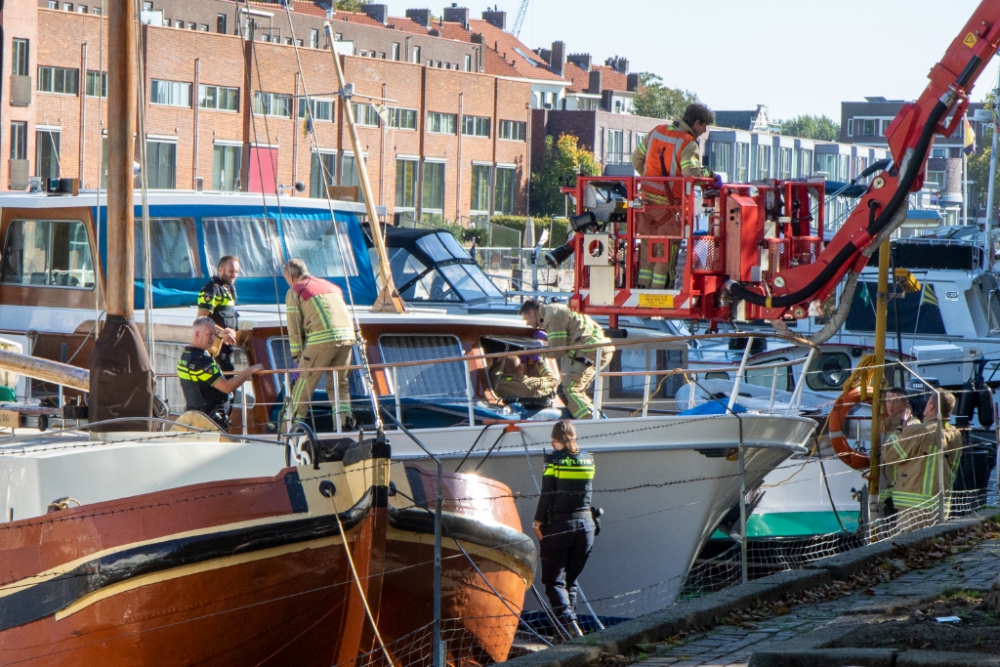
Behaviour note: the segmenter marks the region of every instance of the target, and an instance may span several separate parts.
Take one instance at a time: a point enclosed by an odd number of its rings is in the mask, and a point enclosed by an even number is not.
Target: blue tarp
[[[159,264],[157,250],[153,253],[153,302],[156,307],[196,306],[198,292],[214,273],[213,259],[217,261],[219,253],[232,254],[240,258],[245,271],[237,283],[238,303],[243,305],[284,303],[287,286],[282,276],[281,265],[290,258],[288,236],[297,234],[298,245],[311,253],[306,259],[313,274],[330,280],[346,291],[347,281],[341,268],[336,275],[323,275],[330,272],[323,265],[342,267],[336,256],[336,237],[328,235],[329,239],[311,239],[301,233],[307,223],[330,223],[330,213],[321,209],[304,209],[286,205],[280,215],[276,209],[259,206],[190,205],[150,205],[150,219],[172,219],[194,220],[196,258],[192,258],[199,275],[192,277],[157,277],[163,270]],[[346,228],[346,251],[351,254],[356,273],[350,276],[350,286],[356,305],[374,304],[378,291],[361,226],[355,214],[337,211],[335,215],[336,222]],[[236,221],[232,221],[235,235],[209,257],[203,218],[229,219],[246,218],[271,221],[270,225],[259,225],[260,229],[246,230]],[[107,209],[103,207],[93,212],[100,225],[100,256],[107,267]],[[144,308],[144,280],[135,280],[135,309]],[[136,244],[140,244],[141,207],[135,206]],[[142,267],[138,263],[142,248],[137,253],[136,275],[141,275]],[[264,226],[270,230],[261,236]]]
[[[728,399],[719,399],[718,401],[714,400],[697,405],[694,408],[678,413],[682,416],[694,416],[715,415],[730,414],[726,407],[728,404]],[[735,402],[732,409],[732,413],[742,413],[747,412],[747,409]]]

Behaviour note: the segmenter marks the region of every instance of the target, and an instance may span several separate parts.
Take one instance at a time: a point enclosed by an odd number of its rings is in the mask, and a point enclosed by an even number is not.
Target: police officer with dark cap
[[[599,510],[595,512],[591,507],[592,486],[595,470],[594,458],[588,453],[581,452],[576,442],[577,434],[571,421],[561,420],[554,425],[551,436],[553,452],[546,454],[541,493],[534,517],[534,531],[540,542],[542,580],[548,599],[558,619],[571,634],[582,636],[574,610],[577,593],[576,580],[583,570],[593,548]]]
[[[209,354],[208,349],[216,339],[217,334],[215,322],[207,317],[200,317],[192,324],[192,343],[185,348],[176,367],[187,405],[186,410],[203,412],[224,429],[229,426],[230,394],[254,374],[264,367],[258,363],[233,377],[225,377],[216,360]]]
[[[241,271],[240,261],[235,256],[227,255],[221,258],[218,264],[217,273],[201,290],[198,297],[198,308],[197,317],[210,317],[217,327],[217,333],[222,340],[222,345],[216,356],[219,367],[226,372],[232,372],[234,368],[231,358],[233,345],[237,345],[236,332],[238,325],[238,315],[236,309],[236,293],[235,282]]]

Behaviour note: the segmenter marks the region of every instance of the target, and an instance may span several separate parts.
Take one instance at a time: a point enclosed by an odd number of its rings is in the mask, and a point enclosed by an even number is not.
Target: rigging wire
[[[141,213],[142,219],[142,241],[144,248],[144,260],[143,264],[145,343],[154,373],[154,392],[155,390],[155,340],[152,313],[152,250],[148,194],[149,179],[146,129],[145,61],[144,56],[145,50],[143,44],[145,36],[141,20],[141,7],[140,0],[134,0],[134,22],[136,57],[138,74],[136,78],[137,98],[137,123],[140,170]],[[131,203],[134,210],[134,189]]]

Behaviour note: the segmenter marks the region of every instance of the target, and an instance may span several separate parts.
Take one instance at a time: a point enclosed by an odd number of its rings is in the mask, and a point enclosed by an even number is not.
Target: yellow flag
[[[966,115],[964,122],[964,151],[965,155],[972,155],[975,151],[976,135],[974,130]]]

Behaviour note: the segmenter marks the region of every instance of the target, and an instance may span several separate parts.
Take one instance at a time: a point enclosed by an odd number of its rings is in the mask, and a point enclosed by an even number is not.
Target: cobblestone
[[[1000,540],[988,540],[977,545],[966,552],[948,557],[932,568],[908,572],[873,588],[874,596],[858,590],[838,600],[795,606],[790,614],[759,621],[754,629],[744,629],[733,626],[719,626],[705,633],[690,636],[684,644],[666,647],[653,656],[637,664],[643,667],[679,667],[746,666],[753,649],[775,642],[785,641],[825,625],[857,608],[877,604],[879,599],[924,597],[936,594],[950,587],[988,589],[1000,572]]]

